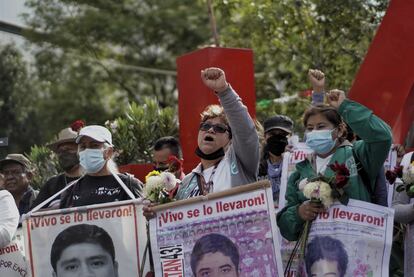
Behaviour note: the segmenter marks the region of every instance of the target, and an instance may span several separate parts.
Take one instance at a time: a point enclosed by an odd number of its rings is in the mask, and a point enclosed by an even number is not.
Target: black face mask
[[[287,138],[288,137],[275,135],[276,136],[272,136],[267,139],[266,149],[273,154],[277,156],[280,156],[284,151],[285,153],[285,149],[288,144],[288,142]]]
[[[79,164],[79,158],[77,153],[63,152],[59,154],[58,155],[58,161],[60,166],[64,171],[68,171],[72,169],[75,166]]]
[[[214,152],[210,154],[206,154],[201,151],[199,147],[197,147],[195,153],[196,155],[202,159],[207,160],[215,160],[220,158],[224,156],[225,154],[224,150],[225,149],[221,148]]]
[[[164,167],[161,166],[159,167],[154,167],[154,170],[161,172],[166,171],[170,168],[167,166],[162,166]]]

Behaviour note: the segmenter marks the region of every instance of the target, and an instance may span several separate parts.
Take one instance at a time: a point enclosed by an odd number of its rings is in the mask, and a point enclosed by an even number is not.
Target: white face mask
[[[79,153],[80,163],[81,166],[85,169],[86,173],[96,173],[100,171],[103,167],[105,164],[106,160],[105,160],[103,155],[104,151],[103,149],[91,149],[87,148]]]

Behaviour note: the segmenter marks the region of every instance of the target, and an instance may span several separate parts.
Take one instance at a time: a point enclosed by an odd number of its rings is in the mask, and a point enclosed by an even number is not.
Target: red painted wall
[[[392,0],[381,24],[357,75],[349,94],[350,98],[355,100],[365,105],[370,108],[393,128],[394,142],[399,143],[403,143],[405,138],[414,119],[414,1],[396,0]]]
[[[200,114],[208,104],[219,104],[217,96],[204,85],[200,77],[202,69],[209,67],[218,67],[224,70],[228,81],[240,96],[247,107],[252,117],[255,117],[255,106],[256,100],[254,82],[253,52],[249,49],[219,48],[208,47],[200,50],[195,51],[179,57],[176,61],[177,65],[177,82],[179,94],[178,104],[179,118],[180,141],[182,146],[184,159],[184,167],[186,174],[190,171],[198,164],[199,160],[194,153],[197,146],[197,137],[200,120]]]

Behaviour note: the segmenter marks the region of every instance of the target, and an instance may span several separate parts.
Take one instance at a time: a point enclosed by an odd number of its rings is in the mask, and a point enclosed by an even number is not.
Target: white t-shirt
[[[218,192],[230,189],[231,187],[231,173],[228,158],[229,160],[227,151],[226,154],[222,160],[219,163],[216,168],[213,177],[212,175],[213,187],[213,192]],[[214,166],[213,166],[206,169],[202,172],[205,182],[207,183],[209,182],[214,169]]]
[[[325,171],[329,162],[331,159],[333,155],[334,154],[332,154],[325,158],[322,158],[318,156],[316,156],[316,170],[318,174],[321,173],[322,175]]]
[[[16,231],[18,225],[19,219],[19,212],[15,203],[13,196],[6,190],[1,190],[0,193],[0,247],[4,247],[10,243]]]

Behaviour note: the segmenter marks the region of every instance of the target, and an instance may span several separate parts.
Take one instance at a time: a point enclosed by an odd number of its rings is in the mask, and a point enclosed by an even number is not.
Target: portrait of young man
[[[239,277],[239,265],[240,255],[237,246],[227,237],[216,233],[212,233],[202,237],[196,241],[191,254],[191,268],[194,276],[197,277],[207,276],[212,277]]]
[[[57,235],[51,247],[50,261],[53,269],[53,277],[118,277],[118,263],[115,259],[115,248],[111,237],[104,229],[95,225],[83,224],[79,224],[67,228]]]

